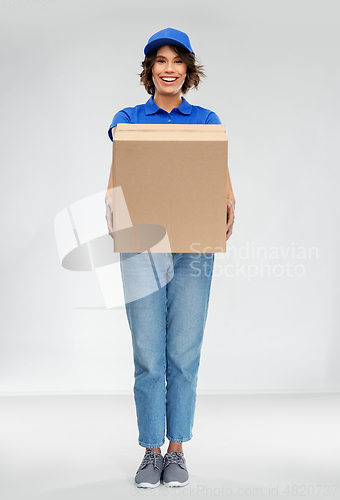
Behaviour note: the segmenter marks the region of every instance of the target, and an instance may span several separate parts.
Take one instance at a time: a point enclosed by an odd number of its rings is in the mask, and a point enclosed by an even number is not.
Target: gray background
[[[1,1],[1,173],[2,244],[1,249],[1,339],[0,392],[5,393],[95,393],[133,390],[133,365],[130,333],[124,309],[106,310],[95,273],[63,270],[57,251],[53,222],[57,214],[70,204],[107,188],[113,146],[106,133],[113,116],[121,108],[146,102],[149,97],[139,82],[144,45],[153,33],[168,26],[186,31],[207,75],[198,91],[192,90],[185,96],[189,102],[215,110],[227,128],[229,140],[229,165],[236,201],[236,219],[232,236],[228,241],[228,254],[217,256],[199,375],[198,392],[264,392],[329,391],[340,389],[338,289],[339,265],[338,202],[339,72],[339,13],[336,1],[173,1],[169,4],[153,0],[147,2],[87,1]],[[256,257],[259,248],[269,255]],[[274,259],[274,251],[284,254]],[[269,266],[261,273],[262,263]]]

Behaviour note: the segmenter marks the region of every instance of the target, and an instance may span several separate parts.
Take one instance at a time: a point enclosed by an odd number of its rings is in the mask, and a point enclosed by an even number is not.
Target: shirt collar
[[[145,111],[146,115],[149,115],[154,114],[160,109],[153,99],[152,95],[147,102],[145,104]],[[177,108],[173,108],[181,112],[183,114],[188,115],[191,113],[192,109],[192,105],[183,97],[182,98],[182,103]]]

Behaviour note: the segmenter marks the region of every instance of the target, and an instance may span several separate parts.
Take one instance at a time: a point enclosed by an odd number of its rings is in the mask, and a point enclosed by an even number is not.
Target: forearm
[[[113,178],[114,158],[114,143],[113,141],[112,160],[110,171],[110,174],[108,183],[107,192],[105,197],[105,201],[106,203],[108,199],[113,196],[113,189],[114,185],[113,182]],[[113,138],[114,140],[114,136],[116,127],[115,126],[112,130]]]

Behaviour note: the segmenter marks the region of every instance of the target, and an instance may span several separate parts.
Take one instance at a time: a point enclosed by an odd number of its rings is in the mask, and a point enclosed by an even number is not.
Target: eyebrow
[[[161,55],[157,55],[157,58],[162,58],[167,59],[165,56]],[[173,58],[175,59],[179,58],[182,59],[179,55]]]

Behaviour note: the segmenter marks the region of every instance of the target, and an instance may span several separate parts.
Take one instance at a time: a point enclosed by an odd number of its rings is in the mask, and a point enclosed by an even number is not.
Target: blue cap
[[[165,45],[171,44],[180,46],[186,49],[190,52],[195,55],[195,54],[191,46],[189,38],[187,34],[183,32],[176,29],[171,28],[167,28],[159,31],[150,37],[147,44],[144,49],[144,54],[146,55],[155,48],[160,46]]]

